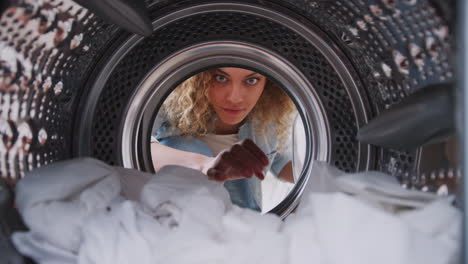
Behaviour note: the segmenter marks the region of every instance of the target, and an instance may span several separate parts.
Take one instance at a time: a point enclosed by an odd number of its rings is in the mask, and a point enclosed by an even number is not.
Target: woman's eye
[[[251,78],[246,80],[247,84],[252,85],[254,85],[258,83],[259,79],[260,78]]]
[[[221,75],[215,75],[215,78],[217,82],[223,83],[227,81],[227,78],[225,76]]]

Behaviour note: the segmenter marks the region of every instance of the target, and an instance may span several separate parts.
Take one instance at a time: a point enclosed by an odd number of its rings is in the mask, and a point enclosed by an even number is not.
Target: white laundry
[[[321,194],[313,194],[308,197],[308,207],[305,211],[310,215],[302,217],[310,220],[309,223],[315,232],[321,253],[326,262],[331,264],[346,263],[401,263],[455,263],[456,256],[450,248],[454,249],[457,247],[453,243],[461,243],[457,239],[448,243],[442,239],[419,230],[408,223],[398,215],[393,215],[383,210],[377,208],[351,196],[340,193],[323,193]],[[457,229],[457,223],[453,226],[445,226],[446,229]],[[430,221],[438,221],[438,218]],[[445,203],[445,207],[450,206]],[[291,225],[286,222],[286,226]]]
[[[76,254],[58,247],[55,245],[51,244],[47,237],[45,237],[33,232],[15,232],[12,237],[12,239],[17,248],[23,255],[28,256],[35,260],[37,263],[60,264],[72,264],[76,263]]]
[[[324,163],[317,162],[297,210],[284,221],[274,215],[262,215],[257,212],[232,205],[227,192],[221,184],[210,181],[198,171],[176,166],[165,167],[155,175],[109,166],[90,158],[56,164],[36,170],[19,183],[17,191],[19,209],[31,231],[14,233],[13,240],[20,252],[32,257],[40,263],[105,263],[169,263],[174,264],[207,263],[236,264],[240,263],[291,264],[311,263],[318,264],[358,263],[362,264],[373,263],[450,264],[456,262],[459,254],[461,233],[461,216],[459,211],[450,205],[451,199],[439,198],[435,195],[402,189],[388,176],[373,172],[346,174]]]
[[[68,251],[76,253],[81,245],[81,231],[85,218],[89,215],[101,210],[111,201],[117,197],[120,191],[120,184],[114,168],[96,160],[90,159],[85,159],[77,161],[68,161],[53,164],[28,173],[28,177],[17,183],[16,196],[18,209],[23,218],[26,225],[37,235],[46,238],[51,244]],[[98,184],[103,180],[106,184]]]
[[[123,264],[124,263],[131,263],[148,264],[153,263],[154,253],[153,244],[143,234],[148,231],[157,238],[159,234],[164,235],[165,228],[154,222],[150,216],[144,213],[137,203],[129,201],[125,201],[114,205],[107,210],[96,213],[92,218],[88,218],[84,224],[83,233],[83,242],[78,253],[77,263]]]
[[[434,194],[401,188],[395,179],[388,175],[378,172],[367,172],[351,174],[347,174],[321,162],[314,162],[314,175],[309,180],[305,193],[297,210],[295,218],[286,219],[285,226],[289,229],[293,229],[296,223],[289,223],[296,218],[308,219],[311,227],[315,232],[322,256],[329,263],[450,263],[457,263],[461,241],[461,215],[458,209],[451,206],[452,197],[440,197]]]

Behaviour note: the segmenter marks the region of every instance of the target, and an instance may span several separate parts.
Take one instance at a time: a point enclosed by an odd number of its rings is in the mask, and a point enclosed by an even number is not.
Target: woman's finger
[[[252,175],[252,172],[248,172],[246,167],[242,165],[242,162],[236,158],[233,154],[231,150],[226,150],[218,155],[214,164],[212,168],[218,170],[216,171],[221,171],[225,174],[226,178],[231,179],[236,178],[236,179],[248,177]]]
[[[238,144],[236,144],[231,148],[231,152],[240,160],[241,160],[242,164],[247,167],[251,170],[251,174],[255,174],[258,178],[262,179],[264,165],[262,163],[257,157],[250,152],[244,147]]]
[[[255,173],[258,179],[259,178],[260,180],[264,180],[265,178],[265,176],[263,171],[259,171],[261,172],[257,172]]]
[[[230,169],[228,175],[228,177],[237,177],[241,176],[243,177],[250,178],[252,177],[254,173],[251,167],[239,157],[238,153],[240,152],[236,151],[233,151],[231,147],[231,150],[223,157],[226,159],[226,163],[230,164]]]
[[[241,145],[254,155],[262,162],[264,166],[268,165],[269,161],[268,158],[262,150],[250,139],[246,139],[241,142]]]
[[[218,170],[213,168],[209,168],[207,172],[208,179],[220,182],[224,182],[226,179],[225,175],[224,175],[223,171]]]

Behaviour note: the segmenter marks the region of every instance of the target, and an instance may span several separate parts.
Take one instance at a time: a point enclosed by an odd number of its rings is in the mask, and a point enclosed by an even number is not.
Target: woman
[[[180,165],[202,171],[211,179],[223,182],[230,194],[232,202],[240,206],[259,210],[260,190],[260,181],[265,177],[263,172],[269,169],[282,180],[293,182],[291,159],[284,148],[295,107],[287,94],[261,74],[241,68],[219,68],[192,76],[174,90],[166,100],[155,122],[151,150],[155,171],[166,165]]]

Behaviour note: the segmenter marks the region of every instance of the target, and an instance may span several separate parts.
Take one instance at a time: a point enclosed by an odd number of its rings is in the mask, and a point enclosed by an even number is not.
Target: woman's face
[[[220,121],[227,125],[235,125],[240,124],[253,109],[260,97],[264,89],[266,81],[266,77],[255,72],[240,68],[219,68],[212,71],[213,77],[213,81],[208,91],[209,96],[209,100],[215,111]]]

